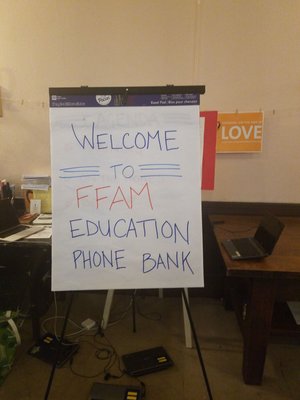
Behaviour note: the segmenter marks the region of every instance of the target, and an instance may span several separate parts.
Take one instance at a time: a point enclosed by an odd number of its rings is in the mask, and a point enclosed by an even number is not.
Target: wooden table
[[[272,255],[260,260],[242,261],[232,261],[220,242],[225,239],[229,238],[253,236],[261,217],[224,215],[211,215],[210,219],[219,247],[224,262],[228,285],[235,301],[235,308],[244,338],[243,363],[242,371],[245,384],[261,384],[268,341],[273,330],[284,334],[284,329],[279,328],[273,329],[272,323],[276,303],[288,300],[300,300],[300,217],[284,217],[280,218],[285,227]],[[300,333],[299,327],[295,330]]]

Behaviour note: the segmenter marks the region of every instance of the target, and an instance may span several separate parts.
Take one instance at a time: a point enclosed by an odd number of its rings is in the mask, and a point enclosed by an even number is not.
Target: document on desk
[[[26,238],[27,239],[31,240],[32,239],[46,239],[51,238],[52,234],[52,227],[50,226],[45,226],[42,230],[36,233],[31,235]]]
[[[34,225],[52,225],[52,214],[40,214],[33,222]]]

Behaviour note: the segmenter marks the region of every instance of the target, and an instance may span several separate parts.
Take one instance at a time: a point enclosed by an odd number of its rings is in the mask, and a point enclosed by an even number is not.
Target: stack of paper
[[[42,176],[28,175],[24,175],[22,178],[21,189],[28,190],[43,190],[47,191],[49,188],[51,184],[51,177],[49,176]]]

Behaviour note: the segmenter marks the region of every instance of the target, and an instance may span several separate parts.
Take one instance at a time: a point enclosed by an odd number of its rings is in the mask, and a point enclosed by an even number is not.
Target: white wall
[[[263,153],[248,155],[217,155],[216,170],[216,186],[214,192],[203,192],[203,198],[207,200],[286,202],[299,202],[299,173],[300,87],[300,2],[294,0],[56,0],[0,0],[0,84],[2,95],[3,116],[0,120],[0,176],[19,183],[22,173],[50,173],[50,139],[48,111],[48,88],[76,86],[144,86],[172,84],[178,85],[205,84],[206,92],[202,99],[202,110],[235,111],[265,111],[265,132]]]
[[[292,0],[227,0],[201,1],[201,39],[199,76],[206,85],[207,93],[203,98],[203,107],[209,109],[215,108],[219,111],[227,112],[244,111],[264,111],[265,117],[263,152],[260,154],[236,155],[217,154],[216,175],[216,188],[214,192],[205,194],[205,199],[235,201],[300,202],[300,72],[300,2]]]

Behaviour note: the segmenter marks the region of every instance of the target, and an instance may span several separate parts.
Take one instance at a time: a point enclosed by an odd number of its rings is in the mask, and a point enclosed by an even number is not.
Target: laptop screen
[[[4,231],[13,227],[19,225],[19,221],[16,212],[9,199],[3,199],[1,200],[0,201],[0,232]]]
[[[255,238],[268,254],[271,254],[275,246],[275,245],[279,238],[284,226],[282,222],[275,217],[271,215],[265,215],[262,219],[258,228],[255,234]]]

